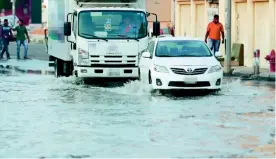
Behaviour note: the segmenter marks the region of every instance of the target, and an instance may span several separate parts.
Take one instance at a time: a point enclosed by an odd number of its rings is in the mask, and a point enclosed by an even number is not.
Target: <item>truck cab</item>
[[[75,75],[82,78],[139,78],[139,67],[138,69],[139,58],[143,51],[145,51],[148,46],[149,34],[147,16],[149,16],[145,9],[145,0],[134,0],[126,2],[122,2],[121,0],[105,0],[101,1],[93,0],[86,1],[66,0],[65,3],[65,11],[68,11],[66,15],[66,21],[63,25],[63,29],[64,43],[67,47],[66,51],[62,51],[57,42],[51,46],[49,42],[49,53],[55,62],[55,71],[57,77]],[[160,26],[158,22],[155,25],[155,29]]]

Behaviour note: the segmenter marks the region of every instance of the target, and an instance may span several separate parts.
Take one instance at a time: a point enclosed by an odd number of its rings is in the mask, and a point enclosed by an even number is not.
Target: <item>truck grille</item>
[[[195,69],[191,72],[187,72],[185,69],[179,68],[171,68],[171,69],[175,74],[186,75],[197,75],[204,74],[207,70],[209,68],[199,68]]]
[[[111,55],[103,56],[99,56],[91,55],[90,58],[91,66],[94,67],[136,67],[137,57],[138,56],[109,56]]]

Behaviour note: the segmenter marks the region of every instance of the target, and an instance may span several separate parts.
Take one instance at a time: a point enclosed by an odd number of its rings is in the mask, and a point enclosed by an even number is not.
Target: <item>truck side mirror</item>
[[[71,22],[65,22],[64,25],[64,35],[67,36],[71,36]]]
[[[157,22],[153,22],[153,36],[159,36],[160,34],[160,22],[156,21]]]

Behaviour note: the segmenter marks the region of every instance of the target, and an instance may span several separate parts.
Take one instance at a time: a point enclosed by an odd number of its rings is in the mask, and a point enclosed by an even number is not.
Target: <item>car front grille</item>
[[[185,69],[181,68],[171,68],[171,69],[175,74],[184,75],[199,75],[204,74],[207,70],[209,68],[199,68],[195,69],[191,72],[187,72]]]
[[[169,82],[169,85],[167,86],[176,87],[207,87],[211,86],[210,83],[211,82],[204,81],[200,81],[202,82],[198,82],[194,84],[187,84],[183,82]]]

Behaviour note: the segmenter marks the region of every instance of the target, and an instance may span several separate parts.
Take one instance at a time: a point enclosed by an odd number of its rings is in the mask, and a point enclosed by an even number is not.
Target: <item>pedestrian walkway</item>
[[[30,60],[19,60],[11,59],[7,61],[5,60],[1,60],[0,63],[0,67],[4,68],[13,69],[22,73],[35,74],[46,75],[50,74],[50,75],[54,74],[54,69],[53,67],[49,67],[49,61],[39,60],[32,59]]]
[[[252,67],[236,66],[231,68],[233,69],[232,75],[234,76],[238,76],[241,77],[245,79],[255,79],[271,81],[275,81],[275,73],[271,72],[269,72],[269,69],[261,68],[260,69],[260,74],[258,76],[254,76],[254,69]]]

